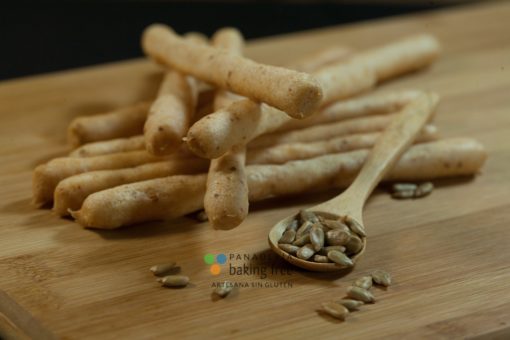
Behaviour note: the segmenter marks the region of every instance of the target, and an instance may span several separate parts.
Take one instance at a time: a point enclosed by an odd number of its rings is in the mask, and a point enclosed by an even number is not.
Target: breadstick
[[[327,140],[307,143],[299,143],[279,144],[265,148],[257,148],[249,150],[246,157],[246,164],[281,164],[292,160],[313,158],[324,154],[345,152],[360,149],[372,148],[380,135],[377,131],[372,133],[355,134],[335,138]],[[420,143],[427,142],[438,139],[438,134],[437,127],[432,125],[426,125],[422,132],[417,138],[415,142]]]
[[[124,137],[130,137],[142,133],[150,104],[148,101],[139,103],[106,113],[91,116],[77,117],[71,122],[68,128],[68,140],[72,146],[77,146],[87,143]]]
[[[145,141],[143,135],[139,135],[131,137],[115,139],[90,143],[85,144],[78,148],[72,151],[69,155],[69,157],[88,157],[109,154],[115,153],[132,151],[145,149]]]
[[[151,105],[147,119],[144,126],[145,145],[148,152],[155,155],[161,156],[170,154],[176,151],[181,144],[183,138],[187,132],[197,105],[199,89],[197,80],[174,70],[167,70],[155,101]],[[186,39],[197,44],[202,44],[206,43],[201,36],[194,33],[187,33]]]
[[[329,124],[318,125],[303,129],[290,131],[283,133],[273,133],[261,136],[250,142],[249,148],[256,148],[267,147],[272,145],[302,142],[310,142],[352,134],[380,131],[384,129],[392,120],[395,114],[373,116],[350,119]]]
[[[166,73],[158,94],[157,98],[151,106],[144,127],[145,147],[152,154],[161,156],[169,154],[178,149],[190,125],[191,117],[195,110],[198,93],[197,83],[194,79],[172,70],[166,71]]]
[[[208,161],[203,159],[187,159],[185,160],[175,160],[145,164],[133,168],[93,171],[75,175],[60,181],[55,190],[53,210],[62,216],[67,215],[69,209],[78,210],[86,197],[96,192],[124,184],[150,179],[169,176],[175,174],[191,174],[206,170]],[[370,148],[379,134],[374,133],[370,134],[363,134],[337,138],[330,141],[309,143],[296,143],[279,145],[265,149],[254,149],[247,152],[247,164],[281,164],[293,160],[301,160],[333,153],[345,152],[365,148]],[[424,142],[433,140],[437,138],[437,127],[428,124],[416,142]],[[207,182],[207,189],[204,199],[204,207],[207,206],[207,192],[211,188]],[[208,180],[212,173],[213,169],[209,169]],[[229,161],[229,158],[221,157],[222,161]],[[228,182],[223,188],[229,188],[230,184]],[[224,166],[225,171],[229,171],[229,166]],[[234,192],[239,189],[233,188]]]
[[[422,93],[421,91],[411,90],[404,90],[400,91],[380,94],[372,94],[359,97],[352,99],[335,102],[311,116],[301,120],[290,120],[275,131],[285,131],[305,128],[313,125],[329,123],[347,119],[365,116],[392,113],[398,111],[405,105]]]
[[[90,157],[79,158],[69,157],[56,158],[43,165],[36,167],[33,174],[33,203],[39,206],[52,201],[55,188],[60,181],[66,178],[77,174],[95,170],[116,169],[136,166],[142,164],[160,161],[169,158],[163,158],[154,156],[142,150],[143,151],[135,151],[105,155]]]
[[[92,228],[111,229],[126,225],[155,220],[175,218],[202,209],[206,182],[206,174],[199,175],[178,175],[129,184],[98,192],[87,197],[79,211],[72,212],[73,217],[83,226]],[[282,165],[255,165],[247,167],[249,193],[250,201],[256,201],[272,197],[347,186],[351,183],[368,155],[369,150],[358,150],[346,153],[327,155],[307,160],[292,161]],[[402,157],[386,179],[413,181],[474,174],[480,169],[486,158],[486,153],[480,142],[467,138],[453,138],[412,146]]]
[[[328,104],[337,99],[341,99],[361,93],[370,89],[378,82],[429,65],[437,56],[439,52],[439,45],[436,39],[428,35],[421,35],[352,56],[349,60],[341,62],[322,68],[313,74],[323,86],[324,96],[322,104]],[[225,108],[208,116],[208,121],[200,121],[191,127],[188,133],[188,142],[191,150],[201,157],[214,158],[224,153],[234,145],[245,145],[251,140],[262,134],[274,131],[292,120],[278,109],[267,107],[255,107],[256,103],[246,104]],[[213,139],[216,140],[213,150],[209,150],[207,146]],[[237,130],[237,133],[229,135],[222,135],[223,133]],[[402,53],[403,60],[400,59],[399,53]],[[217,113],[221,117],[214,117]]]
[[[351,48],[343,46],[334,46],[319,51],[315,53],[305,56],[287,65],[288,68],[307,73],[311,73],[329,64],[338,62],[342,60],[345,60],[352,55],[353,52]]]
[[[218,229],[230,229],[239,225],[247,216],[249,207],[248,190],[245,168],[245,160],[246,150],[244,146],[240,148],[233,148],[220,157],[211,161],[207,178],[207,184],[204,199],[204,209],[213,228]],[[230,28],[225,28],[216,32],[213,38],[213,46],[224,49],[233,54],[242,55],[244,40],[241,34],[238,30]],[[225,90],[219,90],[215,99],[215,109],[228,105],[235,99],[230,93]]]
[[[377,83],[430,65],[438,57],[440,49],[438,41],[432,36],[425,34],[414,36],[367,51],[354,56],[347,61],[324,67],[314,74],[324,88],[323,104],[328,104],[335,100],[349,97],[366,91],[374,87]]]
[[[117,186],[130,183],[179,174],[194,174],[206,171],[209,164],[208,160],[196,158],[197,159],[175,160],[171,160],[160,162],[144,164],[136,167],[110,170],[100,170],[87,172],[75,175],[62,180],[58,184],[54,192],[54,203],[53,210],[61,216],[65,216],[69,214],[68,210],[76,210],[80,208],[86,197],[94,193]]]
[[[160,24],[148,26],[143,34],[142,45],[145,53],[154,59],[181,72],[188,74],[217,86],[248,97],[256,101],[265,102],[286,112],[291,116],[297,118],[303,118],[313,113],[320,103],[322,96],[322,89],[318,82],[310,75],[279,67],[260,64],[240,56],[234,55],[222,50],[190,43],[179,37],[168,27]]]

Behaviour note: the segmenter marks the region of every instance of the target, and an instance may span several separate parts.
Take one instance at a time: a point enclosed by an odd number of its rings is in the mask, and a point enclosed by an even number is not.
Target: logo
[[[226,255],[221,253],[216,255],[208,253],[204,257],[204,262],[209,265],[210,265],[210,271],[212,275],[219,275],[221,271],[221,269],[220,265],[224,265],[227,261],[227,257]]]

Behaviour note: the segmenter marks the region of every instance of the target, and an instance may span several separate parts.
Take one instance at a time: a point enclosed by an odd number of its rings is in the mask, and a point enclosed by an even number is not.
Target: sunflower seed
[[[351,254],[355,254],[359,253],[362,249],[363,247],[363,243],[359,237],[352,235],[348,243],[345,244],[346,249],[346,253],[350,255]]]
[[[332,245],[335,246],[340,245],[345,245],[350,240],[351,236],[349,233],[339,229],[335,229],[333,230],[329,230],[326,234],[326,241],[328,245]]]
[[[320,256],[321,255],[323,255],[327,256],[327,253],[330,251],[335,250],[344,253],[346,249],[344,246],[327,246],[323,248],[319,251]]]
[[[306,222],[307,221],[311,222],[312,224],[320,221],[318,220],[317,216],[313,212],[305,210],[301,210],[299,214],[300,214],[300,218],[302,223]]]
[[[406,191],[414,191],[416,190],[418,186],[416,184],[412,183],[395,183],[394,185],[393,183],[392,190],[393,192]]]
[[[163,277],[156,280],[159,282],[164,286],[171,287],[181,287],[186,286],[189,282],[189,277],[181,275],[171,275]]]
[[[299,247],[294,245],[288,244],[278,244],[279,248],[286,252],[290,254],[295,255],[296,253],[299,249]]]
[[[338,303],[344,306],[349,310],[352,311],[352,310],[356,310],[365,303],[362,302],[362,301],[350,299],[342,299],[338,301]]]
[[[333,220],[326,220],[323,224],[330,229],[334,229],[335,230],[337,229],[342,230],[346,232],[350,232],[350,230],[347,225],[339,221]]]
[[[364,226],[358,222],[358,221],[353,218],[349,216],[347,216],[345,220],[347,224],[352,231],[360,236],[366,237]]]
[[[309,221],[306,221],[298,228],[296,234],[296,238],[300,238],[304,235],[309,233],[310,230],[313,225],[313,223]]]
[[[390,286],[392,282],[390,274],[382,270],[375,270],[371,275],[374,282],[375,283],[386,287]]]
[[[415,191],[413,190],[404,190],[400,191],[397,191],[392,193],[392,197],[398,199],[405,199],[414,198],[415,196]]]
[[[286,230],[278,242],[281,243],[288,244],[292,243],[295,239],[296,235],[296,232],[293,230]]]
[[[371,303],[375,302],[375,298],[374,297],[369,291],[364,289],[360,287],[350,286],[352,287],[349,287],[347,292],[347,296],[352,298],[353,299],[362,301],[366,303]]]
[[[346,255],[345,254],[335,250],[328,252],[327,257],[332,261],[343,266],[349,267],[353,266],[353,263],[351,259]]]
[[[371,288],[372,286],[372,277],[370,276],[365,276],[356,280],[353,284],[353,286],[359,287],[367,290]]]
[[[331,316],[336,318],[338,319],[345,320],[345,319],[349,313],[349,310],[344,306],[338,303],[332,302],[325,302],[327,303],[322,303],[322,306],[325,312]]]
[[[299,226],[298,220],[294,219],[287,225],[286,230],[292,230],[296,232],[297,232],[297,230]]]
[[[293,243],[293,245],[297,246],[301,246],[300,247],[310,242],[310,234],[306,234],[301,237],[296,239]]]
[[[154,266],[151,267],[150,270],[155,276],[160,276],[165,274],[169,272],[177,270],[179,268],[176,263],[177,262],[170,262],[172,263],[154,265]]]
[[[327,263],[331,262],[327,256],[319,255],[314,255],[314,258],[313,258],[315,262],[322,263]]]
[[[315,252],[312,245],[310,244],[306,244],[297,251],[296,256],[301,259],[306,260],[307,260],[314,255]]]
[[[310,234],[310,240],[312,244],[315,251],[319,251],[324,245],[324,232],[322,228],[320,227],[319,223],[315,223],[311,229]]]
[[[214,289],[213,293],[223,298],[224,297],[225,297],[233,290],[233,286],[229,281],[225,281],[223,284],[219,285]]]
[[[428,195],[433,191],[434,187],[433,183],[429,182],[425,182],[425,183],[420,184],[417,188],[414,193],[414,197],[418,198],[423,197]]]

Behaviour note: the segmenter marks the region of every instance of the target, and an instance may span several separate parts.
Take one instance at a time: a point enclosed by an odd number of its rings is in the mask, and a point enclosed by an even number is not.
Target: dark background
[[[357,21],[427,10],[433,10],[453,5],[450,1],[408,1],[392,3],[377,1],[373,3],[315,2],[199,2],[140,2],[93,1],[79,2],[71,1],[47,2],[43,1],[35,2],[13,1],[9,4],[1,5],[0,14],[0,37],[1,45],[0,79],[5,79],[137,57],[142,56],[139,44],[139,37],[144,27],[153,22],[164,22],[173,27],[177,32],[198,31],[210,35],[220,26],[234,26],[239,28],[248,39],[326,26],[344,24]]]

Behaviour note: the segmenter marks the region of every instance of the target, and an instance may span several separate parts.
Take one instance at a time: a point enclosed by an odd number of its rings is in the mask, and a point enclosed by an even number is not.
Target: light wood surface
[[[339,192],[269,201],[254,205],[246,222],[233,231],[214,231],[206,223],[198,224],[187,218],[166,222],[145,224],[123,230],[103,232],[84,230],[73,222],[30,206],[31,171],[35,165],[65,152],[65,127],[73,117],[111,109],[155,95],[162,73],[149,62],[137,60],[0,83],[0,188],[0,290],[0,316],[8,334],[43,332],[40,327],[62,338],[238,338],[242,337],[301,338],[461,338],[483,336],[507,339],[510,335],[510,266],[510,235],[509,220],[510,198],[510,40],[510,3],[502,3],[463,8],[272,38],[251,42],[246,53],[257,60],[282,64],[290,58],[335,43],[364,48],[412,33],[429,32],[437,35],[444,47],[443,57],[431,69],[384,85],[383,89],[421,88],[437,91],[443,98],[435,121],[445,136],[473,136],[487,146],[489,158],[481,174],[474,179],[462,179],[436,182],[437,188],[430,196],[418,200],[396,201],[380,190],[369,200],[364,213],[364,222],[369,233],[367,251],[351,273],[310,273],[290,267],[281,260],[263,262],[285,272],[261,280],[257,275],[228,276],[228,265],[223,265],[221,274],[213,277],[203,259],[205,253],[268,255],[267,233],[273,224],[300,208],[309,207],[334,196]],[[321,302],[342,297],[349,282],[376,267],[393,273],[395,284],[386,291],[375,289],[377,304],[363,307],[342,323],[318,313]],[[150,265],[171,260],[177,260],[193,284],[178,290],[160,288],[149,271]],[[288,282],[292,287],[266,288],[241,288],[224,300],[213,301],[211,283],[223,280],[276,285]],[[257,267],[257,262],[240,259],[229,263]]]

